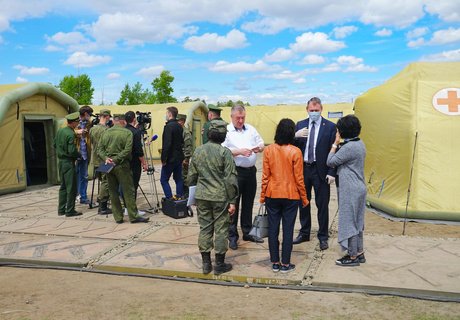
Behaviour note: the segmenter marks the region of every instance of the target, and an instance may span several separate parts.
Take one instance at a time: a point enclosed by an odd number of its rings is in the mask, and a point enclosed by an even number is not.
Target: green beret
[[[116,114],[112,117],[117,118],[119,119],[117,120],[125,120],[125,114]]]
[[[215,119],[217,120],[211,120],[209,126],[209,132],[214,131],[216,131],[220,133],[226,133],[227,131],[227,124],[225,121]]]
[[[207,106],[210,111],[212,110],[213,111],[219,111],[219,113],[222,109],[218,107],[213,104],[208,104]]]
[[[76,112],[69,114],[66,116],[65,117],[68,122],[71,122],[78,121],[80,117],[80,113],[79,112]]]
[[[111,116],[111,111],[108,109],[101,109],[100,111],[100,115],[107,116]]]
[[[178,114],[176,118],[178,120],[184,120],[184,122],[187,118],[188,117],[184,114]]]

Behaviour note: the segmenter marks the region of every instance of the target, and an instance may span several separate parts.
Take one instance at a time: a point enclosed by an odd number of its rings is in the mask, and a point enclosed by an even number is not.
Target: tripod
[[[139,185],[139,187],[147,202],[150,207],[150,210],[154,210],[155,213],[158,213],[160,206],[159,198],[156,183],[154,172],[155,172],[153,161],[152,153],[149,145],[146,145],[146,141],[148,141],[149,137],[145,129],[142,132],[142,143],[143,147],[144,155],[148,164],[147,175],[149,182],[150,189],[152,196],[152,203],[154,199],[155,201],[154,194],[156,197],[156,207],[151,206],[143,190]]]

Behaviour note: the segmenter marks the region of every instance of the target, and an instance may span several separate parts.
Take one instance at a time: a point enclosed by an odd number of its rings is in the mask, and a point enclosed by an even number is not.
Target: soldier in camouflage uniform
[[[120,184],[122,189],[128,213],[129,219],[131,223],[148,222],[150,218],[144,218],[139,216],[134,196],[134,188],[132,174],[130,167],[130,161],[132,153],[133,135],[126,127],[125,114],[114,116],[114,126],[103,133],[99,143],[97,153],[100,158],[105,160],[105,164],[115,164],[114,168],[107,174],[109,193],[112,204],[112,210],[114,218],[117,223],[123,223],[123,214],[118,191]]]
[[[184,159],[182,165],[182,174],[184,182],[184,195],[188,197],[188,185],[186,181],[188,173],[189,163],[191,157],[193,153],[192,133],[190,131],[185,125],[186,120],[187,116],[183,114],[178,114],[177,118],[178,122],[183,128],[183,136],[184,142],[183,147]]]
[[[75,203],[77,192],[77,185],[75,163],[80,154],[77,149],[76,140],[76,135],[74,131],[78,124],[80,112],[76,112],[66,116],[67,126],[58,130],[54,142],[54,147],[55,147],[58,159],[59,172],[61,184],[59,191],[59,196],[58,215],[65,215],[68,217],[81,215],[82,213],[75,211]]]
[[[91,127],[89,133],[92,146],[91,151],[91,158],[93,162],[93,173],[99,165],[105,161],[98,156],[96,151],[101,137],[104,132],[109,128],[111,114],[109,109],[101,109],[99,117],[99,123],[95,126]],[[103,215],[112,213],[111,209],[108,208],[109,193],[108,186],[107,178],[105,173],[97,172],[99,173],[95,174],[101,183],[97,199],[99,204],[98,213]]]
[[[200,229],[198,241],[198,246],[202,256],[203,264],[203,273],[208,275],[212,270],[210,252],[214,247],[216,263],[214,269],[214,274],[218,275],[231,270],[233,265],[225,263],[225,255],[228,249],[228,234],[230,217],[235,211],[235,203],[238,196],[238,187],[236,167],[230,150],[220,145],[225,139],[227,131],[227,125],[225,121],[219,120],[212,120],[209,127],[209,142],[198,147],[195,151],[191,159],[188,177],[189,186],[196,185],[196,191],[195,195]]]
[[[202,134],[202,143],[204,144],[208,142],[208,132],[211,120],[224,120],[220,117],[221,113],[221,109],[213,104],[209,104],[208,107],[209,111],[208,112],[208,121],[203,125]]]

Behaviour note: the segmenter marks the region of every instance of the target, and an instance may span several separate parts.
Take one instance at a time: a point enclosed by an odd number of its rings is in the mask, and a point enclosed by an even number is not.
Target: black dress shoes
[[[256,237],[249,235],[243,235],[243,239],[244,241],[248,241],[258,243],[264,243],[264,240],[261,238]]]
[[[72,212],[66,213],[65,216],[67,217],[71,217],[83,215],[82,214],[81,212],[74,211]]]
[[[320,250],[327,250],[328,248],[328,241],[326,240],[320,240]]]
[[[293,241],[293,244],[299,244],[301,243],[310,241],[310,237],[306,235],[299,234]]]
[[[132,223],[145,223],[149,222],[149,218],[140,217],[140,216],[135,219],[130,222]]]
[[[237,250],[238,248],[238,246],[237,239],[229,239],[229,248],[233,250]]]

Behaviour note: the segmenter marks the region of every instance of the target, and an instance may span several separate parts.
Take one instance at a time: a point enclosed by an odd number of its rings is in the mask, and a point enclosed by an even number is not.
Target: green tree
[[[138,81],[134,86],[130,87],[131,86],[127,83],[122,91],[121,91],[119,100],[117,102],[118,105],[127,105],[146,104],[150,104],[155,103],[155,98],[152,92],[147,89],[142,89],[142,84]]]
[[[170,84],[174,81],[174,77],[168,70],[163,70],[159,77],[155,78],[152,82],[153,91],[155,98],[155,103],[164,103],[177,102],[177,99],[172,96],[174,90]]]
[[[84,105],[91,104],[93,96],[94,90],[92,86],[92,82],[90,78],[87,74],[82,74],[76,77],[72,75],[67,75],[62,79],[57,87],[59,89],[75,99],[80,105]]]

